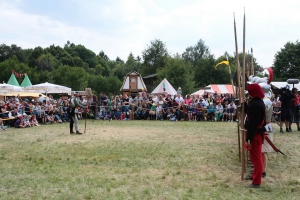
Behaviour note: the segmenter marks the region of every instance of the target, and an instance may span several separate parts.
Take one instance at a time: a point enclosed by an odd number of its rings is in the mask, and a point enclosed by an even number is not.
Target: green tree
[[[44,55],[44,49],[42,47],[38,46],[39,47],[34,48],[30,55],[28,61],[29,59],[29,61],[28,65],[33,68],[34,68],[36,63],[36,59],[38,59],[43,53]]]
[[[160,40],[156,39],[153,41],[151,41],[149,46],[142,52],[143,62],[139,70],[140,73],[144,76],[156,73],[157,69],[162,68],[164,68],[166,65],[166,61],[169,55],[165,44]]]
[[[51,71],[59,66],[60,62],[53,56],[49,53],[45,54],[43,54],[38,57],[35,62],[36,64],[36,66],[38,70],[47,71],[51,72]]]
[[[273,65],[275,80],[281,81],[285,81],[290,78],[299,78],[300,76],[300,42],[297,40],[295,43],[291,42],[287,42],[282,49],[275,54],[275,59]]]
[[[98,63],[97,62],[96,54],[92,51],[86,48],[86,47],[82,45],[77,45],[73,44],[73,43],[68,45],[68,42],[63,49],[68,52],[72,57],[79,57],[83,62],[87,63],[89,68],[95,68]]]
[[[18,45],[13,44],[10,46],[4,45],[6,44],[1,44],[0,47],[0,62],[1,62],[8,59],[13,57],[14,56],[21,62],[25,62],[26,58],[24,53],[21,47],[16,46]]]
[[[64,65],[62,65],[57,68],[58,69],[53,70],[52,75],[54,83],[57,84],[66,86],[72,88],[72,90],[85,90],[88,84],[88,77],[86,72],[84,68],[78,67],[72,67]]]
[[[5,82],[7,83],[12,73],[12,70],[14,70],[19,73],[27,73],[32,83],[34,84],[40,81],[39,77],[40,77],[39,73],[36,72],[38,71],[34,68],[30,68],[27,64],[19,62],[16,56],[12,56],[12,58],[10,58],[0,63],[0,72],[1,70],[0,77],[0,83]],[[20,85],[22,81],[23,81],[24,77],[16,77]]]
[[[204,41],[201,39],[200,39],[195,46],[191,46],[185,49],[187,50],[182,54],[182,56],[187,64],[188,61],[195,65],[198,61],[200,59],[205,59],[210,57],[211,55],[208,46],[206,46]]]
[[[122,83],[117,77],[113,76],[106,77],[99,75],[88,75],[88,87],[92,88],[93,92],[95,92],[95,94],[99,94],[103,92],[104,92],[109,95],[114,94],[118,94],[120,91],[121,85]]]
[[[202,87],[208,85],[212,83],[218,83],[221,81],[217,78],[216,77],[216,73],[220,72],[216,72],[214,66],[215,66],[215,62],[214,55],[211,54],[208,46],[206,46],[204,41],[201,38],[196,44],[195,46],[191,46],[185,49],[187,50],[182,54],[182,56],[184,60],[187,65],[189,64],[192,65],[192,69],[194,70],[194,78],[193,80],[195,83],[196,88]]]
[[[192,69],[192,65],[189,63],[185,63],[184,59],[183,59],[178,55],[177,54],[174,58],[170,57],[167,58],[166,62],[166,66],[163,68],[161,68],[157,71],[158,77],[156,84],[159,84],[166,77],[171,84],[176,90],[179,86],[182,88],[183,92],[184,95],[193,93],[195,90],[194,76],[194,72]]]

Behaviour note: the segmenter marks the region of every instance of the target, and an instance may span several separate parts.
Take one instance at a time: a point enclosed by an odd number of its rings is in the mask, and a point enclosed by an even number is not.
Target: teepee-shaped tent
[[[24,79],[22,83],[21,82],[21,87],[25,87],[32,86],[32,84],[27,74],[26,74]]]
[[[152,91],[152,94],[162,93],[167,92],[168,94],[175,95],[177,94],[177,92],[173,87],[168,81],[165,77],[160,84]]]
[[[6,83],[8,84],[16,86],[20,86],[14,74],[12,72],[12,74],[8,82]]]

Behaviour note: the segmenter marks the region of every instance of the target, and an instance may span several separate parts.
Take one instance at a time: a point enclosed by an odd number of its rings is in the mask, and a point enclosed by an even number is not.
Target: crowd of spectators
[[[183,97],[181,92],[174,96],[166,93],[157,95],[142,93],[134,97],[126,95],[118,95],[109,97],[104,93],[99,96],[99,101],[93,105],[91,103],[91,109],[95,114],[94,119],[101,119],[124,120],[162,120],[181,121],[185,120],[190,121],[236,121],[236,106],[230,94],[207,94],[202,96],[194,95],[187,95]]]
[[[82,103],[90,105],[86,116],[91,119],[102,120],[159,120],[182,121],[217,121],[232,122],[237,121],[236,114],[237,107],[231,94],[217,94],[219,93],[200,95],[187,95],[183,97],[180,91],[176,96],[165,93],[156,95],[143,92],[134,97],[126,95],[118,95],[109,97],[103,93],[98,97],[94,96],[89,100],[84,96],[80,96]],[[13,127],[20,128],[38,126],[41,124],[51,124],[69,122],[69,96],[61,96],[55,100],[51,94],[45,98],[41,95],[37,98],[27,98],[23,99],[13,96],[4,101],[0,102],[0,118],[9,118],[8,125]],[[280,102],[278,98],[273,98],[274,119],[280,121]],[[79,119],[85,117],[83,112],[79,108],[75,110]],[[0,129],[5,130],[1,125],[2,119],[0,125]]]

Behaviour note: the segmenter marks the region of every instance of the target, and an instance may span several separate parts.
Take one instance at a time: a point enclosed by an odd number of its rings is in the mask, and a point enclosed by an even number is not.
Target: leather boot
[[[82,133],[78,131],[76,131],[76,134],[81,135]]]

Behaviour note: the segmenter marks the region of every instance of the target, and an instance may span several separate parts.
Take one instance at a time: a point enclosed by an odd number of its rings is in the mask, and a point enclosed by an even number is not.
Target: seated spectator
[[[163,115],[162,110],[160,110],[157,115],[157,120],[163,121]]]
[[[231,101],[229,105],[228,104],[229,111],[229,115],[228,113],[229,118],[229,122],[234,120],[234,118],[236,114],[236,104],[235,106],[234,101]]]
[[[111,114],[111,118],[114,119],[118,118],[116,117],[117,109],[117,103],[114,99],[112,102]]]
[[[222,121],[228,121],[229,119],[229,109],[227,104],[226,104],[224,109],[223,110]]]
[[[219,95],[221,94],[217,94],[215,99],[216,105],[219,105],[220,102],[222,105],[223,101],[223,98]]]
[[[135,111],[135,116],[137,117],[134,117],[138,120],[144,119],[143,118],[143,110],[141,106],[139,107],[138,108],[136,112]]]
[[[156,117],[156,107],[154,102],[151,107],[149,112],[149,116],[150,120],[154,120]]]
[[[23,117],[25,127],[31,127],[31,122],[30,124],[31,116],[32,115],[28,115],[25,113],[24,112]]]
[[[177,121],[176,112],[177,112],[175,108],[171,109],[173,110],[170,110],[169,115],[168,113],[167,118],[171,121]]]
[[[117,105],[116,119],[119,120],[121,119],[122,109],[121,103],[120,101]]]
[[[194,103],[190,102],[187,108],[188,112],[188,120],[191,121],[193,120],[193,111],[194,109],[193,104]]]
[[[33,126],[40,126],[38,123],[36,116],[37,115],[33,115],[30,121],[32,127]]]
[[[54,105],[53,108],[53,113],[55,122],[62,123],[62,119],[60,117],[59,107],[58,109],[56,105]]]
[[[194,103],[192,105],[192,121],[197,121],[197,113],[199,109],[198,108],[198,104]]]
[[[10,113],[6,110],[6,108],[7,107],[4,101],[2,102],[0,102],[0,118],[8,118],[8,114]]]
[[[215,105],[211,102],[209,106],[207,108],[207,120],[214,121],[215,121],[215,113],[216,109],[215,111]]]
[[[144,101],[142,105],[143,113],[143,119],[146,120],[148,119],[149,113],[148,106],[146,101]]]
[[[196,114],[196,120],[199,121],[204,120],[204,108],[201,103],[198,103]]]
[[[221,121],[223,113],[223,106],[221,105],[221,101],[219,101],[216,107],[216,119],[217,121]]]
[[[97,108],[96,112],[95,117],[96,120],[100,120],[101,118],[100,112],[99,112]]]
[[[26,127],[24,123],[23,116],[21,115],[19,115],[17,120],[16,121],[14,125],[15,128],[25,128]]]

